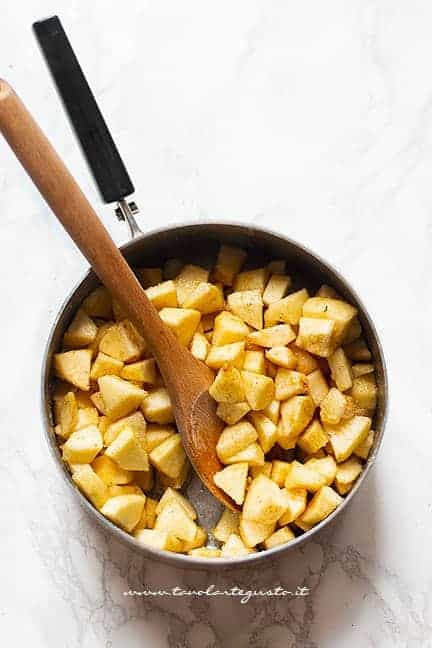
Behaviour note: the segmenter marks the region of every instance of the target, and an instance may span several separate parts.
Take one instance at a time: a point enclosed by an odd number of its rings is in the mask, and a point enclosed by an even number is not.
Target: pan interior
[[[192,224],[153,232],[134,239],[121,248],[131,267],[160,267],[167,259],[179,258],[186,263],[193,263],[211,268],[215,261],[220,244],[226,244],[241,247],[249,253],[246,269],[261,266],[273,260],[282,259],[287,261],[287,272],[293,279],[293,290],[306,286],[312,295],[324,283],[330,285],[349,302],[358,308],[363,334],[372,353],[375,365],[378,388],[378,403],[374,423],[376,433],[374,447],[369,458],[370,465],[373,461],[382,437],[386,405],[386,382],[384,360],[375,329],[364,307],[353,290],[337,272],[311,252],[294,242],[270,232],[240,225],[226,224]],[[44,376],[44,405],[47,420],[51,422],[50,391],[50,369],[53,354],[59,350],[62,337],[73,315],[82,301],[98,284],[97,278],[91,270],[63,306],[49,341]],[[201,523],[208,529],[213,528],[221,512],[220,506],[195,475],[186,487],[186,495],[197,510]],[[49,434],[51,446],[61,464],[61,458],[51,424]],[[365,468],[356,486],[346,499],[350,499],[365,475]]]

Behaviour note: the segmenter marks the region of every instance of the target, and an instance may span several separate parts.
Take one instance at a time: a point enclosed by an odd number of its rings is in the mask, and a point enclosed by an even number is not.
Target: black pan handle
[[[103,199],[107,203],[119,201],[134,192],[134,187],[100,110],[64,30],[58,15],[33,23],[34,31],[65,107]]]

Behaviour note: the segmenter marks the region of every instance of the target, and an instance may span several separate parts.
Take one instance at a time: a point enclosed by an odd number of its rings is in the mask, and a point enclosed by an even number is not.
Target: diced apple
[[[244,449],[258,439],[257,432],[251,423],[246,421],[242,421],[234,425],[228,426],[222,431],[217,443],[216,448],[218,456],[222,463],[226,463],[229,458]]]
[[[177,501],[172,499],[165,504],[160,512],[157,516],[156,522],[154,528],[159,531],[164,531],[179,538],[180,539],[191,543],[195,538],[197,530],[197,525],[186,512],[182,505]]]
[[[93,504],[96,508],[100,509],[107,500],[109,496],[107,485],[104,482],[95,472],[89,464],[83,464],[76,467],[73,471],[72,478],[79,488]]]
[[[283,496],[277,484],[267,477],[261,474],[252,481],[247,492],[243,508],[243,518],[264,524],[274,524],[282,514],[284,510]]]
[[[227,304],[230,311],[255,329],[261,329],[263,325],[263,303],[261,293],[259,290],[247,290],[239,292],[234,292],[229,295],[227,299]]]
[[[269,272],[266,267],[253,270],[245,271],[238,274],[234,282],[234,291],[240,291],[259,290],[262,295],[268,278]]]
[[[186,461],[186,456],[181,442],[181,438],[179,434],[173,434],[151,451],[149,455],[150,461],[155,468],[174,480],[176,478],[180,475]]]
[[[303,316],[306,318],[316,318],[334,321],[334,326],[333,339],[335,346],[343,345],[346,334],[349,330],[350,326],[357,314],[357,309],[346,302],[338,299],[314,297],[307,300],[303,306]]]
[[[182,552],[189,552],[203,547],[207,539],[207,532],[201,527],[197,525],[196,534],[194,540],[190,542],[182,541]]]
[[[277,346],[283,346],[288,344],[293,341],[296,337],[295,333],[289,324],[282,324],[274,326],[257,331],[255,331],[248,335],[247,341],[251,344],[264,347],[271,348]]]
[[[326,397],[329,391],[329,387],[325,378],[321,370],[317,369],[307,375],[307,379],[308,389],[309,393],[313,400],[316,406],[320,406],[322,402]]]
[[[232,464],[246,462],[248,463],[250,467],[257,466],[263,466],[265,462],[264,459],[264,454],[261,446],[257,444],[259,443],[253,442],[245,448],[237,453],[230,456],[224,463],[227,464]]]
[[[297,519],[305,510],[307,503],[307,490],[304,488],[298,488],[296,489],[282,489],[284,507],[284,511],[278,522],[279,526],[283,526],[289,524]]]
[[[297,444],[303,451],[309,455],[316,453],[318,450],[326,445],[328,441],[328,437],[321,424],[318,420],[313,420],[310,424],[297,440]]]
[[[209,342],[203,333],[197,332],[193,336],[191,344],[190,349],[192,355],[199,360],[204,361],[206,360],[210,348],[210,344]]]
[[[269,273],[272,274],[284,274],[286,270],[286,261],[281,259],[276,259],[268,263],[267,268]]]
[[[226,542],[232,533],[238,534],[239,530],[239,525],[240,517],[239,512],[235,511],[225,508],[216,526],[213,530],[213,534],[216,539],[221,542]]]
[[[233,425],[240,421],[250,410],[249,404],[245,402],[241,402],[232,404],[228,403],[218,403],[216,412],[219,417],[228,425]]]
[[[131,362],[139,360],[146,348],[145,342],[133,326],[127,319],[109,327],[101,339],[99,345],[99,350],[105,354],[124,362]]]
[[[243,370],[251,372],[261,374],[265,374],[265,364],[266,366],[265,360],[264,351],[260,349],[256,350],[247,350],[244,357]]]
[[[174,281],[168,280],[148,288],[145,292],[147,297],[152,303],[155,308],[159,311],[164,308],[175,308],[178,306],[176,285],[175,285]]]
[[[306,289],[302,289],[270,304],[265,314],[265,325],[270,326],[282,322],[292,325],[298,325],[302,314],[302,309],[305,302],[309,299],[309,295]]]
[[[78,409],[76,397],[74,392],[70,391],[64,394],[64,396],[54,399],[54,410],[55,422],[59,428],[58,432],[62,438],[66,439],[75,430],[78,419]]]
[[[276,531],[264,541],[264,549],[271,549],[275,547],[280,545],[285,544],[295,539],[295,535],[291,529],[287,526],[284,527]]]
[[[363,466],[360,460],[355,456],[351,456],[349,459],[343,462],[338,465],[335,480],[335,487],[339,494],[344,495],[350,491],[355,481],[362,471]]]
[[[97,426],[92,425],[72,433],[64,444],[62,452],[64,460],[69,463],[84,464],[91,463],[103,446],[102,436]]]
[[[231,534],[226,542],[222,547],[220,557],[225,558],[233,558],[244,555],[247,555],[254,552],[254,549],[247,547],[243,542],[239,535],[235,534]]]
[[[114,484],[119,485],[128,484],[133,481],[134,476],[132,472],[122,468],[108,456],[105,454],[96,457],[92,463],[92,468],[105,484],[109,486]]]
[[[279,420],[280,410],[280,401],[273,399],[267,406],[263,411],[263,414],[268,417],[271,421],[277,425]]]
[[[367,459],[373,446],[375,433],[373,430],[370,430],[365,440],[354,449],[354,454],[361,458],[365,460]]]
[[[159,379],[156,363],[154,358],[149,358],[137,362],[126,365],[122,368],[121,375],[122,378],[130,381],[152,385],[156,384]]]
[[[296,520],[296,525],[299,526],[302,530],[306,531],[313,527],[331,514],[343,500],[333,489],[328,486],[323,486],[312,498],[303,514],[298,518]]]
[[[138,471],[134,472],[134,480],[139,487],[140,487],[143,492],[147,492],[153,489],[154,483],[154,471],[153,467],[149,464],[149,469],[145,471]]]
[[[167,488],[158,503],[156,509],[156,514],[159,515],[165,505],[174,500],[182,506],[186,513],[192,520],[196,520],[197,514],[194,508],[189,502],[182,494],[171,488]]]
[[[311,397],[307,395],[303,396],[295,396],[286,401],[281,404],[281,415],[278,427],[278,442],[281,447],[285,449],[289,449],[294,447],[299,436],[311,421],[314,413],[315,407],[314,403]]]
[[[371,360],[372,355],[366,344],[365,340],[362,338],[360,338],[348,344],[344,348],[346,354],[349,359],[356,362],[367,362]]]
[[[134,537],[138,542],[139,544],[161,550],[176,552],[180,552],[182,549],[182,541],[178,538],[166,532],[153,529],[154,528],[148,528],[146,529],[139,529],[134,533]]]
[[[213,277],[216,281],[220,281],[226,285],[232,285],[234,278],[239,272],[245,261],[247,255],[245,251],[239,248],[223,245],[219,248],[219,251],[215,267],[213,273]]]
[[[200,558],[206,558],[213,559],[220,558],[222,554],[221,550],[219,548],[206,546],[207,547],[201,547],[194,549],[188,551],[188,555]]]
[[[175,433],[175,428],[168,425],[151,424],[147,426],[147,431],[145,437],[146,448],[148,452],[150,452],[164,441],[170,436]]]
[[[289,348],[285,346],[275,346],[265,351],[265,357],[276,366],[281,367],[287,369],[295,369],[297,365],[297,359],[293,351]]]
[[[308,390],[307,381],[307,377],[302,373],[288,369],[282,368],[278,368],[275,380],[275,396],[276,400],[286,400],[296,395],[306,394]]]
[[[136,268],[134,271],[138,279],[142,286],[146,289],[150,287],[162,283],[162,269],[157,267],[153,268]]]
[[[277,441],[277,427],[275,423],[261,412],[252,412],[250,416],[253,424],[257,432],[259,442],[264,453],[267,453]]]
[[[132,427],[125,426],[105,451],[105,455],[116,462],[119,466],[125,470],[136,471],[146,471],[149,467],[147,452],[139,437],[135,433]]]
[[[137,436],[143,443],[146,438],[146,432],[147,424],[141,412],[135,412],[132,414],[122,418],[114,422],[109,422],[104,433],[104,445],[107,446],[111,444],[122,430],[126,427],[131,427]]]
[[[296,370],[304,374],[308,375],[320,367],[316,358],[306,350],[302,349],[295,345],[291,345],[290,347],[294,353],[297,359],[297,365]]]
[[[217,472],[213,475],[213,479],[216,485],[231,497],[237,504],[241,505],[244,500],[246,489],[248,470],[248,464],[243,462],[231,465]]]
[[[54,354],[54,369],[57,376],[84,391],[89,391],[90,387],[90,371],[92,355],[92,351],[88,349],[81,349]]]
[[[364,442],[368,435],[372,422],[370,418],[363,416],[355,416],[336,425],[325,425],[325,429],[329,437],[330,442],[335,458],[338,463],[342,462],[349,458],[356,448]]]
[[[241,376],[246,400],[249,404],[252,410],[263,410],[272,401],[275,395],[275,389],[273,380],[266,376],[246,371],[242,371]]]
[[[286,478],[290,470],[291,465],[290,462],[279,460],[273,460],[271,465],[272,465],[271,473],[270,477],[280,488],[284,487]]]
[[[314,457],[309,459],[305,462],[305,466],[321,474],[325,481],[325,485],[330,486],[333,482],[335,478],[336,474],[337,468],[336,462],[332,456],[328,455],[323,457],[318,458]]]
[[[219,369],[228,364],[240,369],[243,367],[245,355],[245,343],[244,342],[237,342],[221,346],[211,346],[206,359],[206,364],[213,369]]]
[[[93,342],[97,334],[97,326],[84,310],[80,309],[76,314],[64,335],[64,343],[68,348],[77,349],[87,346]]]
[[[82,309],[91,317],[105,319],[110,319],[112,315],[112,302],[110,294],[105,287],[99,286],[89,294],[82,304]]]
[[[275,523],[267,524],[246,519],[241,515],[239,526],[239,530],[241,538],[246,546],[252,548],[266,540],[274,531],[275,527]]]
[[[138,523],[143,511],[145,503],[145,495],[127,494],[109,498],[101,508],[101,513],[115,524],[130,533]]]
[[[209,390],[210,395],[219,403],[239,403],[245,400],[244,382],[242,379],[242,375],[238,369],[232,366],[225,366],[219,370],[216,377]]]
[[[323,423],[336,424],[340,422],[344,413],[346,405],[346,397],[338,389],[332,388],[321,402],[320,407],[320,416]]]
[[[139,407],[143,400],[147,396],[147,392],[128,382],[117,376],[103,376],[98,379],[98,383],[105,408],[105,412],[108,417],[114,420],[126,416]]]
[[[263,294],[263,300],[264,304],[268,306],[273,303],[279,301],[283,298],[291,284],[291,277],[281,274],[273,274],[270,278],[267,284]]]
[[[372,411],[376,408],[378,391],[374,374],[369,374],[360,376],[353,379],[352,387],[349,393],[355,401],[358,406],[362,409]]]
[[[332,355],[328,357],[328,362],[331,372],[331,376],[340,392],[344,392],[351,388],[353,384],[353,378],[351,365],[342,347],[339,347]]]
[[[305,489],[311,492],[315,492],[321,488],[324,484],[324,478],[320,473],[308,466],[297,461],[292,461],[285,482],[285,487],[287,490],[298,489]]]
[[[105,375],[120,375],[122,371],[124,364],[123,362],[117,359],[107,355],[101,352],[99,352],[91,368],[90,375],[91,380],[95,381],[99,378]]]
[[[189,294],[183,305],[185,308],[197,310],[203,314],[208,314],[221,311],[224,307],[224,298],[223,291],[217,286],[206,282],[202,282]]]
[[[159,313],[162,320],[166,325],[174,331],[180,343],[188,347],[198,326],[201,316],[200,312],[197,310],[182,308],[170,308],[164,307]]]
[[[321,319],[305,317],[300,318],[298,335],[296,341],[297,346],[306,350],[313,354],[323,357],[327,357],[331,355],[334,349],[334,340],[333,336],[334,328],[334,324],[333,320],[327,319]]]
[[[214,326],[212,338],[212,344],[216,346],[221,346],[235,342],[244,341],[248,335],[250,330],[248,326],[238,317],[226,311],[222,311],[214,320]]]
[[[164,425],[172,423],[175,421],[169,394],[166,388],[163,387],[150,391],[146,398],[141,403],[141,408],[146,419],[150,422]]]
[[[178,302],[182,308],[190,295],[200,283],[208,281],[209,273],[205,268],[191,264],[189,264],[184,266],[175,279]]]

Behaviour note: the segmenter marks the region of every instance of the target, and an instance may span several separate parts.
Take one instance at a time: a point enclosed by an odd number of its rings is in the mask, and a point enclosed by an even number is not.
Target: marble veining
[[[127,240],[126,228],[115,220],[111,208],[103,205],[63,113],[30,29],[32,21],[55,12],[61,16],[135,183],[143,230],[188,220],[229,219],[267,225],[305,243],[337,266],[362,296],[380,332],[390,374],[391,410],[383,446],[371,475],[345,515],[314,542],[274,563],[218,574],[184,571],[146,561],[103,533],[79,505],[59,477],[42,435],[39,400],[40,366],[48,330],[64,298],[87,266],[54,220],[4,144],[0,142],[1,322],[0,476],[1,544],[0,633],[5,645],[51,648],[166,648],[343,648],[432,647],[432,513],[430,368],[432,299],[432,76],[431,4],[425,0],[311,0],[301,3],[267,0],[208,1],[188,0],[67,1],[15,0],[2,7],[1,74],[15,86],[66,161],[118,243]],[[310,588],[310,596],[290,599],[252,598],[246,605],[231,597],[126,597],[124,591],[167,588],[204,589],[213,584],[215,588]]]

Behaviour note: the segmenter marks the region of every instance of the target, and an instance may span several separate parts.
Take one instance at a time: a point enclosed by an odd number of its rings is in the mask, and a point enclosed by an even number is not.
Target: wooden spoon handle
[[[56,216],[87,259],[102,282],[145,334],[146,339],[158,359],[166,352],[167,354],[179,345],[173,333],[163,324],[156,310],[148,299],[140,284],[83,193],[63,162],[15,92],[5,81],[0,80],[0,130],[23,166]]]

